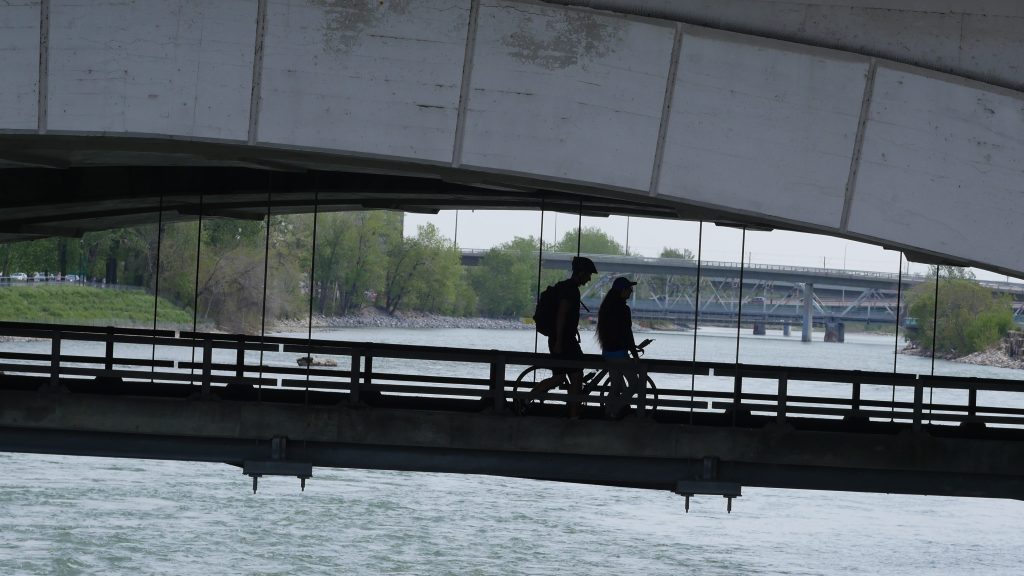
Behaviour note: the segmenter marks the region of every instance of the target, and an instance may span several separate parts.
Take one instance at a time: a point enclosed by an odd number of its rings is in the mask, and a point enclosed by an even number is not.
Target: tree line
[[[85,234],[81,239],[53,238],[0,245],[0,270],[5,276],[17,271],[78,274],[95,281],[144,287],[193,314],[197,322],[230,331],[252,331],[278,320],[305,318],[309,311],[326,316],[344,316],[373,305],[390,314],[403,310],[458,316],[527,317],[532,314],[538,290],[567,276],[566,271],[538,270],[538,237],[517,237],[485,252],[478,267],[462,267],[460,251],[432,225],[419,226],[415,236],[403,237],[403,214],[386,211],[328,213],[272,216],[267,222],[216,218],[158,226],[154,224]],[[952,267],[932,268],[932,274],[941,273],[937,330],[932,329],[935,310],[934,284],[922,283],[907,294],[908,314],[917,319],[919,329],[907,332],[907,339],[931,352],[933,337],[937,355],[964,355],[993,345],[1014,326],[1010,301],[975,283],[969,271]],[[625,247],[597,227],[584,227],[582,231],[572,230],[542,248],[546,251],[617,255],[628,255]],[[673,298],[693,292],[694,279],[668,275],[651,279],[662,297]],[[665,247],[660,257],[694,260],[692,251]],[[646,297],[647,286],[640,285],[637,297]]]
[[[478,267],[462,267],[460,251],[431,224],[420,226],[414,236],[403,237],[403,214],[389,211],[367,211],[318,214],[272,216],[262,222],[208,217],[201,221],[146,225],[84,234],[83,238],[51,238],[0,245],[0,269],[6,276],[17,271],[78,274],[93,282],[142,286],[195,315],[196,322],[232,331],[257,331],[263,322],[305,317],[309,311],[326,316],[341,316],[354,313],[365,306],[375,306],[390,314],[403,310],[458,316],[525,317],[532,314],[538,287],[538,238],[531,236],[517,237],[486,252]],[[555,242],[545,243],[543,250],[624,255],[623,246],[598,228],[584,227],[581,234],[574,229]],[[565,271],[544,270],[540,276],[541,288],[567,276]],[[667,249],[664,256],[693,258],[689,251]]]

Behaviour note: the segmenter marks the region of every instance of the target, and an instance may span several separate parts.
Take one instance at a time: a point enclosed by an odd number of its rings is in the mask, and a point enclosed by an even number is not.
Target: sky
[[[739,262],[741,250],[747,263],[833,268],[897,273],[900,265],[900,254],[874,245],[822,235],[782,231],[762,232],[747,231],[744,249],[741,230],[705,223],[700,247],[702,260]],[[443,235],[455,241],[460,248],[486,249],[511,240],[517,236],[537,236],[540,230],[541,214],[535,211],[457,211],[458,235],[456,239],[456,211],[451,210],[432,215],[405,213],[405,236],[414,236],[419,225],[433,223]],[[699,224],[695,222],[616,216],[605,218],[583,218],[584,227],[592,226],[600,228],[633,253],[651,257],[658,256],[663,248],[689,249],[696,255],[698,251]],[[548,212],[544,216],[544,238],[546,242],[558,238],[578,225],[578,215]],[[973,269],[979,279],[1006,280],[1006,276],[978,269]],[[904,272],[925,273],[928,266],[908,262],[903,259]]]

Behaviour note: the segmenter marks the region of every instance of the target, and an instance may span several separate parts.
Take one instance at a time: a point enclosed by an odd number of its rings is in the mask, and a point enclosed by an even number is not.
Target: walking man
[[[549,351],[554,358],[568,360],[579,360],[582,356],[578,326],[580,316],[581,298],[580,287],[589,282],[597,270],[593,260],[578,256],[573,258],[571,266],[572,274],[568,279],[559,282],[553,286],[557,296],[557,305],[553,307],[555,316],[548,340]],[[553,368],[551,377],[537,383],[530,392],[527,403],[545,394],[563,382],[568,377],[568,393],[572,396],[579,396],[582,390],[583,370],[573,368]],[[579,399],[568,402],[570,418],[579,418],[581,409]],[[520,411],[525,410],[525,404],[520,404]]]

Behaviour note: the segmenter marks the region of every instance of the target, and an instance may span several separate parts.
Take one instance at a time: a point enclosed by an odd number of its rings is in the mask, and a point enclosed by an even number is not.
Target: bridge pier
[[[813,283],[804,283],[802,331],[802,342],[812,342],[812,323],[811,308],[813,296]]]

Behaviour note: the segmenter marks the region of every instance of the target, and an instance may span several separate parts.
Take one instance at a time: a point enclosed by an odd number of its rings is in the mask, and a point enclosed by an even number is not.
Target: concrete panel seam
[[[255,144],[258,137],[258,126],[262,78],[264,44],[267,14],[267,0],[258,0],[258,6],[254,50],[252,81],[248,129],[248,144]]]
[[[452,166],[456,168],[461,167],[465,127],[465,118],[471,89],[470,85],[472,78],[473,55],[475,51],[476,36],[478,24],[480,0],[471,0],[468,26],[458,107],[452,157]]]
[[[654,159],[653,164],[649,189],[649,195],[654,196],[658,194],[664,150],[671,113],[671,105],[674,97],[675,87],[683,37],[682,25],[677,24],[675,28],[673,45],[667,78],[664,98]]]
[[[865,80],[865,85],[851,160],[849,173],[845,191],[843,209],[839,229],[846,233],[849,221],[860,158],[869,115],[877,66],[877,59],[871,58]]]
[[[40,35],[39,58],[39,75],[37,89],[38,94],[37,119],[37,129],[40,134],[46,133],[48,121],[48,58],[49,36],[50,4],[50,0],[40,0]]]

